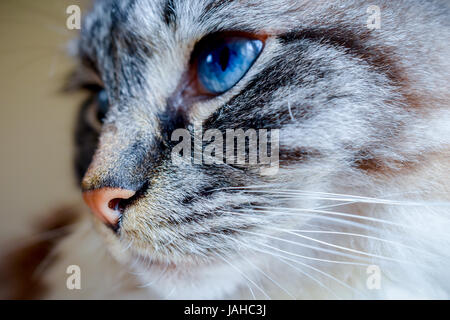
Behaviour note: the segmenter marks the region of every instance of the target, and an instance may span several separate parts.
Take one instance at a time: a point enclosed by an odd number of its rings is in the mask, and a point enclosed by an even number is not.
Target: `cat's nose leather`
[[[83,192],[83,198],[86,203],[90,208],[94,214],[106,224],[112,227],[116,227],[118,223],[118,220],[121,214],[119,205],[121,200],[125,200],[130,198],[136,193],[135,191],[117,188],[101,188],[99,189],[91,190]]]

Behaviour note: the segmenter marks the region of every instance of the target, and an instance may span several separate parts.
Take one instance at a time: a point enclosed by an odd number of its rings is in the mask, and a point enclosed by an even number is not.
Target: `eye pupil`
[[[228,47],[224,47],[220,54],[219,62],[221,66],[223,72],[224,71],[225,71],[228,66],[230,57],[230,51]]]
[[[96,101],[97,99],[97,119],[101,122],[103,122],[104,118],[105,118],[109,108],[109,103],[107,94],[105,90],[102,90],[97,93]]]

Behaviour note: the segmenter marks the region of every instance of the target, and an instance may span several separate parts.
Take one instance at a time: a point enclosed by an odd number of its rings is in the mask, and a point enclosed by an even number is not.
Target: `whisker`
[[[248,259],[242,255],[243,254],[238,253],[239,256],[249,264],[264,275],[267,278],[271,281],[282,290],[289,296],[293,299],[295,299],[295,297],[288,291],[283,287],[276,281],[260,268],[253,263]]]
[[[240,269],[235,266],[230,262],[222,256],[216,252],[214,254],[216,255],[223,261],[234,269],[238,272],[248,281],[252,284],[259,290],[261,291],[266,298],[270,300],[271,299],[262,288],[261,288],[252,280],[245,275]]]
[[[297,246],[303,247],[314,250],[328,253],[339,256],[358,259],[364,261],[369,261],[367,258],[334,250],[327,249],[298,242],[291,241],[286,239],[279,238],[264,234],[254,234],[263,237],[275,238],[275,240],[296,245]],[[348,265],[354,265],[359,263],[353,262],[330,260],[323,259],[302,255],[297,254],[298,257],[308,260],[312,260],[314,261],[332,263]],[[231,229],[238,232],[244,232],[244,230]],[[365,266],[370,265],[361,263],[360,264]],[[216,234],[215,232],[210,234]]]
[[[319,240],[314,238],[298,234],[294,232],[284,231],[287,233],[295,235],[304,239],[305,239],[322,244],[335,248],[367,256],[396,262],[410,264],[414,264],[415,266],[415,263],[410,262],[379,255],[367,253],[359,250],[349,248],[337,245],[324,241]]]
[[[286,264],[295,270],[301,273],[318,284],[329,292],[338,299],[340,299],[340,297],[332,290],[321,281],[303,270],[297,267],[286,261],[286,259],[284,258],[279,257],[279,261]]]
[[[165,300],[169,299],[173,294],[175,292],[176,288],[176,286],[174,286],[169,293],[165,296]]]
[[[267,218],[280,217],[294,217],[292,218],[302,217],[314,219],[323,220],[328,222],[332,222],[337,224],[342,225],[350,226],[366,230],[374,232],[377,232],[383,228],[371,226],[356,222],[344,219],[326,216],[318,214],[317,215],[313,214],[301,213],[302,212],[296,213],[288,213],[264,211],[247,211],[247,213],[219,210],[222,212],[228,214],[244,216],[248,219],[253,218],[261,218],[261,216],[254,213],[263,213],[268,215],[262,216]]]
[[[417,266],[423,266],[411,261],[401,260],[393,258],[375,254],[370,253],[337,245],[324,241],[302,235],[292,232],[284,231],[284,232],[318,243],[335,248],[346,251],[362,255],[373,258],[376,258],[389,261]],[[233,229],[233,230],[258,236],[261,236],[280,241],[296,245],[303,246],[308,246],[304,244],[296,242],[262,233],[257,233],[246,230]],[[296,256],[307,259],[333,263],[368,266],[368,264],[358,263],[354,262],[338,261],[307,257],[299,255],[292,253],[288,253]],[[323,248],[317,247],[312,248],[322,249]],[[335,254],[337,253],[333,252]]]
[[[371,226],[356,222],[340,218],[331,217],[318,214],[311,214],[300,212],[295,213],[291,212],[286,213],[284,212],[279,212],[259,210],[258,211],[250,210],[236,209],[241,212],[237,212],[220,210],[220,212],[231,214],[235,214],[244,215],[248,217],[258,217],[262,215],[257,215],[257,213],[261,213],[268,214],[267,218],[268,217],[275,217],[279,216],[284,217],[298,217],[298,216],[310,218],[326,220],[326,221],[339,223],[340,224],[349,225],[355,227],[359,227],[359,228],[373,231],[382,230],[380,227]],[[249,212],[252,215],[248,215]]]
[[[338,201],[345,201],[363,203],[398,205],[411,206],[450,206],[450,202],[446,201],[425,201],[420,202],[416,201],[398,200],[383,199],[377,198],[354,195],[313,191],[307,191],[287,189],[272,189],[273,185],[270,184],[257,187],[252,186],[230,187],[218,188],[213,190],[235,190],[252,193],[258,193],[270,195],[292,195],[305,196],[312,199]],[[411,194],[412,192],[406,193],[397,193],[400,194]],[[270,188],[269,190],[260,190]]]
[[[394,222],[383,219],[376,218],[363,216],[354,214],[339,212],[311,209],[296,208],[280,207],[276,207],[254,206],[253,208],[257,209],[266,210],[281,210],[284,212],[305,212],[322,214],[338,216],[345,217],[362,220],[380,223],[386,224],[399,227],[411,229],[415,229],[414,227]]]
[[[342,232],[336,231],[313,230],[302,229],[304,230],[299,229],[297,230],[294,229],[290,230],[279,229],[281,228],[270,227],[271,229],[275,229],[282,232],[289,231],[294,233],[295,235],[295,232],[306,233],[332,234],[333,235],[343,235],[353,237],[358,237],[367,239],[374,240],[391,244],[400,246],[416,251],[423,253],[433,255],[430,252],[418,249],[418,248],[407,245],[406,244],[373,236],[355,233]]]
[[[247,281],[246,284],[252,296],[252,299],[255,300],[256,300],[256,297],[254,293],[252,288],[251,287]]]
[[[349,265],[366,266],[370,265],[366,263],[353,262],[349,261],[341,261],[325,259],[310,257],[290,252],[285,251],[280,249],[276,249],[287,254],[295,256],[301,258],[314,261],[331,263]],[[283,242],[292,244],[300,246],[309,247],[318,250],[323,248],[311,246],[281,238],[272,236],[265,234],[260,234],[243,230],[239,230],[242,231],[242,232],[265,237]],[[330,253],[337,254],[341,252],[338,252],[332,251],[328,253]],[[370,254],[366,254],[367,256],[371,256]],[[240,231],[238,230],[236,229],[236,231]]]
[[[295,270],[299,272],[307,277],[313,281],[317,283],[328,291],[334,296],[338,299],[340,298],[328,287],[322,282],[318,279],[311,275],[305,271],[287,262],[285,258],[283,258],[280,256],[268,251],[261,249],[262,250],[258,250],[258,251],[274,257],[278,258],[280,262],[286,264]],[[227,238],[228,238],[233,241],[240,243],[240,244],[253,249],[256,250],[256,249],[250,246],[249,246],[245,243],[236,239],[226,235],[222,235]],[[246,258],[243,255],[239,254],[242,258]],[[284,291],[287,293],[289,292]]]
[[[358,290],[354,288],[353,288],[347,284],[333,276],[321,270],[307,264],[294,259],[283,256],[278,255],[272,252],[269,253],[275,255],[273,256],[277,256],[280,258],[299,264],[303,266],[311,269],[333,280],[337,282],[343,286],[361,295],[365,295],[363,293]],[[265,251],[246,244],[243,244],[255,250],[263,252]]]

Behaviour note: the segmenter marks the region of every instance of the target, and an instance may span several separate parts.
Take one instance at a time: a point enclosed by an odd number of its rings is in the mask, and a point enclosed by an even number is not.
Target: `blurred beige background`
[[[1,204],[0,215],[0,247],[10,246],[11,240],[26,237],[30,232],[32,223],[47,213],[51,209],[67,204],[79,202],[81,198],[76,185],[72,168],[72,135],[76,114],[82,95],[60,93],[60,89],[73,64],[65,52],[68,41],[77,36],[77,31],[66,29],[66,7],[71,4],[83,5],[80,1],[52,0],[0,0],[0,36],[1,40],[0,59],[0,96],[1,100],[0,117],[1,160],[0,171],[1,188],[0,193]]]

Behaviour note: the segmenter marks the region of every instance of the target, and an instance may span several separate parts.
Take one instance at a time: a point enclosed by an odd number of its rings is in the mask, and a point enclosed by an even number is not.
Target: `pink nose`
[[[128,199],[132,197],[135,193],[135,191],[122,189],[118,188],[102,188],[84,192],[83,195],[84,200],[89,207],[95,215],[105,223],[113,227],[117,226],[119,218],[121,214],[120,207],[120,201]]]

